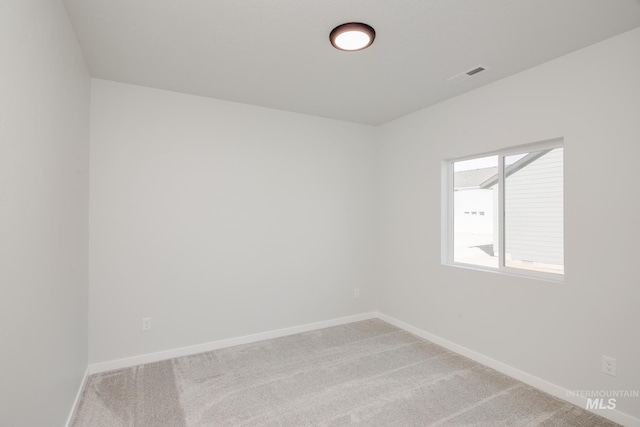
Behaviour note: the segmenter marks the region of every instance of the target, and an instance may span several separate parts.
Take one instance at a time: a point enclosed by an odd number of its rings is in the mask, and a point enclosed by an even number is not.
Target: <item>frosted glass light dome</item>
[[[351,22],[352,23],[346,23],[334,28],[330,34],[330,41],[335,48],[346,51],[355,51],[364,49],[370,46],[373,42],[375,38],[375,30],[367,24]]]

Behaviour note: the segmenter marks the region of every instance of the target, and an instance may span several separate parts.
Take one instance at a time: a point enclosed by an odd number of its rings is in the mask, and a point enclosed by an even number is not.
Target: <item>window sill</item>
[[[500,269],[469,264],[445,262],[441,264],[446,267],[460,268],[464,269],[490,273],[507,276],[534,280],[559,284],[564,283],[564,274],[559,274],[539,272],[525,270],[525,272],[520,271],[520,270],[507,267]]]

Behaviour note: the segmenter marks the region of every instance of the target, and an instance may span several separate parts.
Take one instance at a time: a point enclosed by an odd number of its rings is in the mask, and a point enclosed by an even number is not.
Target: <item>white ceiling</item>
[[[355,122],[377,125],[634,28],[640,26],[640,3],[634,0],[64,0],[93,77]],[[333,27],[348,21],[362,21],[374,27],[377,34],[375,42],[370,48],[357,52],[340,52],[330,45],[328,37]],[[447,78],[482,64],[490,69],[458,84],[446,82]]]

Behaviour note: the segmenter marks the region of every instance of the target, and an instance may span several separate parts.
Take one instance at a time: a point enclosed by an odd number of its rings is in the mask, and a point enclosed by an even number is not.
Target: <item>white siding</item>
[[[553,150],[509,176],[505,179],[505,251],[514,260],[521,260],[562,266],[564,262],[563,231],[563,148]]]

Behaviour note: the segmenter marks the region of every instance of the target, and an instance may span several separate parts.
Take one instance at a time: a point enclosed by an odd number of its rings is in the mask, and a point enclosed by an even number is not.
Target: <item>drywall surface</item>
[[[64,8],[60,1],[10,0],[0,2],[0,248],[0,388],[0,424],[8,426],[61,426],[65,423],[87,366],[88,161],[90,80],[85,64]]]
[[[373,128],[365,126],[95,79],[92,84],[90,242],[90,362],[95,363],[374,311],[375,307],[373,279],[374,211]],[[151,317],[151,331],[142,332],[141,321]],[[360,289],[360,298],[354,298],[354,288]]]
[[[570,390],[640,390],[640,341],[638,337],[640,289],[637,269],[640,237],[640,195],[635,188],[640,178],[640,28],[389,123],[380,128],[380,224],[381,234],[379,311]],[[559,284],[441,265],[441,160],[559,137],[565,138],[565,283]],[[616,410],[640,418],[640,398],[618,398]],[[601,371],[601,355],[617,358],[618,377],[605,376]]]

